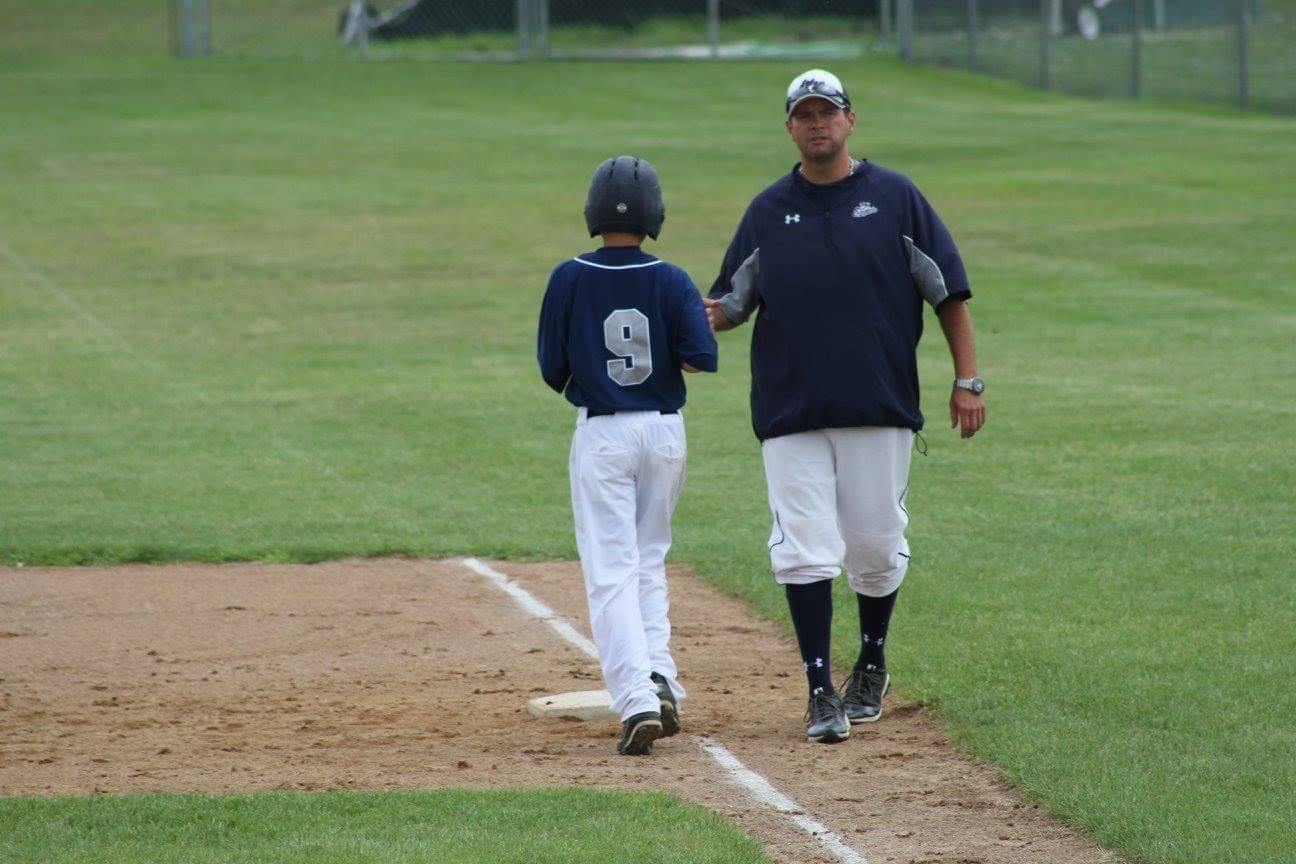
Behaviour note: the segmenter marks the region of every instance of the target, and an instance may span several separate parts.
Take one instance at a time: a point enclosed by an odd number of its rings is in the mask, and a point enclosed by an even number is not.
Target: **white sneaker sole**
[[[848,739],[850,735],[849,723],[847,729],[840,735],[831,732],[819,737],[815,737],[807,735],[807,741],[817,743],[829,744],[842,742]]]

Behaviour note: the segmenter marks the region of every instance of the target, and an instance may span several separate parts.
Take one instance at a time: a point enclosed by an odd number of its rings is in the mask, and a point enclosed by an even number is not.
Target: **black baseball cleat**
[[[657,687],[658,696],[660,701],[660,710],[662,729],[662,737],[670,737],[676,735],[680,730],[680,713],[676,699],[667,681],[661,674],[653,672],[650,677]]]
[[[850,734],[850,723],[846,716],[843,698],[835,693],[829,694],[824,692],[822,688],[817,688],[810,696],[805,718],[807,724],[806,735],[808,740],[820,743],[835,743],[846,740]]]
[[[882,699],[889,685],[889,675],[885,669],[866,668],[853,670],[843,687],[845,711],[850,723],[854,724],[878,721],[882,714]]]
[[[663,725],[659,712],[641,712],[622,722],[617,750],[618,754],[634,756],[651,754],[653,741],[663,736]]]

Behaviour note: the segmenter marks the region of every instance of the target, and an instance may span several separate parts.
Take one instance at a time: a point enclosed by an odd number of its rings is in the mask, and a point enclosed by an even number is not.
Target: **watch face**
[[[980,395],[984,390],[984,384],[982,380],[978,378],[974,378],[971,383],[972,385],[971,389],[974,394]]]

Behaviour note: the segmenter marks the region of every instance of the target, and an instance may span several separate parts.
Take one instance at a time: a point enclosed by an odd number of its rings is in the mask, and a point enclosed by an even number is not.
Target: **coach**
[[[757,313],[751,344],[751,409],[754,431],[761,444],[773,523],[769,548],[775,579],[784,586],[810,690],[806,735],[825,744],[848,738],[851,724],[878,720],[889,679],[883,647],[895,600],[908,563],[906,494],[913,435],[921,426],[916,350],[923,328],[923,301],[934,308],[953,357],[955,377],[949,402],[951,422],[968,439],[985,423],[984,385],[977,376],[972,323],[965,302],[972,296],[958,250],[936,212],[907,177],[865,160],[852,159],[846,145],[857,121],[845,88],[832,73],[811,69],[793,80],[786,94],[786,127],[802,161],[757,196],[745,211],[705,305],[713,330],[731,329]],[[844,570],[858,600],[861,640],[860,655],[840,694],[833,684],[829,662],[832,609],[831,581]]]

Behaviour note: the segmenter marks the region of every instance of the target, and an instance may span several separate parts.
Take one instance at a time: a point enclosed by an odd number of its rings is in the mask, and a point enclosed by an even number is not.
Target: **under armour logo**
[[[801,219],[799,212],[794,214],[789,214],[785,215],[785,225],[795,223],[799,223]]]
[[[807,670],[810,668],[824,668],[824,662],[822,658],[815,658],[813,661],[803,662],[803,668]]]

